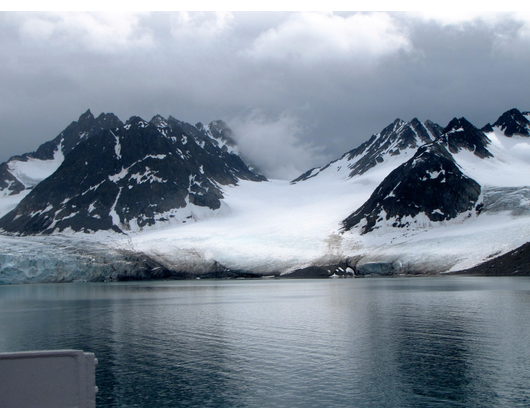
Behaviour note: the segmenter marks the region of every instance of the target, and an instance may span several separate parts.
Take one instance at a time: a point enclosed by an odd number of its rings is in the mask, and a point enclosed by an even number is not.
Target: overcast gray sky
[[[34,150],[42,143],[52,139],[89,107],[96,117],[100,112],[113,112],[124,121],[134,114],[148,120],[155,115],[170,116],[191,123],[224,119],[233,129],[242,151],[269,177],[291,179],[312,167],[325,164],[362,143],[396,119],[429,119],[444,126],[454,117],[464,116],[480,128],[509,109],[530,110],[530,13],[526,12],[448,13],[428,12],[325,13],[321,12],[157,12],[73,13],[51,12],[0,12],[0,163],[12,156]]]

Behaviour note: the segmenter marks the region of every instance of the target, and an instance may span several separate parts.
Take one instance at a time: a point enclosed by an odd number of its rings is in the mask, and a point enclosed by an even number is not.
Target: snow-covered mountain
[[[39,235],[21,238],[0,235],[0,282],[12,282],[16,271],[19,281],[39,281],[39,273],[52,282],[54,262],[61,267],[61,261],[79,261],[78,269],[56,275],[61,279],[93,280],[101,266],[102,250],[107,249],[107,264],[114,266],[112,278],[139,277],[171,275],[185,277],[288,275],[293,276],[368,274],[437,274],[469,269],[509,253],[530,260],[526,243],[530,242],[530,115],[512,109],[480,130],[464,118],[455,118],[444,128],[431,122],[397,120],[360,146],[324,167],[310,170],[293,181],[264,180],[240,160],[228,127],[222,122],[193,126],[171,118],[154,117],[149,123],[134,117],[122,127],[103,131],[81,143],[66,156],[60,168],[31,192],[15,210],[0,220],[4,232]],[[33,262],[38,256],[23,254],[28,242],[34,241],[45,264]],[[46,233],[53,232],[53,247],[42,246]]]
[[[96,119],[89,109],[77,119],[79,120],[73,122],[54,139],[44,143],[35,151],[18,156],[13,156],[6,162],[0,164],[0,217],[15,207],[21,199],[25,196],[38,184],[56,171],[66,157],[77,145],[100,131],[111,129],[124,125],[113,113],[106,114],[102,113]]]
[[[370,139],[354,149],[346,153],[339,159],[335,160],[323,167],[311,169],[292,181],[294,183],[307,180],[318,175],[332,173],[334,177],[344,178],[362,175],[378,165],[384,163],[387,171],[391,166],[396,167],[407,160],[413,155],[415,150],[421,146],[431,142],[441,134],[443,128],[429,120],[424,123],[415,118],[408,123],[398,118],[379,133],[373,135]]]
[[[234,272],[273,275],[312,275],[356,273],[363,274],[433,274],[469,268],[520,246],[530,240],[529,200],[530,160],[522,151],[530,145],[529,139],[519,135],[506,136],[502,124],[494,124],[490,133],[484,133],[463,118],[454,119],[438,133],[435,124],[397,121],[357,149],[324,167],[309,171],[291,183],[276,181],[260,184],[245,183],[226,191],[225,201],[232,211],[225,216],[181,229],[138,235],[131,239],[136,249],[146,253],[169,269],[206,270],[215,263]],[[377,228],[366,229],[366,214],[373,215]],[[363,223],[348,223],[355,213],[362,215]],[[390,207],[370,197],[392,198]],[[420,136],[418,127],[423,127],[429,135]]]
[[[440,222],[456,218],[463,213],[470,217],[470,211],[480,212],[478,201],[482,187],[474,180],[464,174],[457,160],[460,151],[472,152],[475,159],[488,159],[494,156],[486,149],[490,142],[486,135],[463,118],[459,119],[454,118],[436,140],[419,148],[412,158],[390,173],[376,189],[365,204],[343,222],[344,229],[349,230],[362,223],[361,232],[365,234],[383,225],[401,228],[417,224],[422,227],[428,222]]]
[[[124,126],[114,114],[102,114],[95,118],[89,109],[77,120],[73,122],[54,139],[43,144],[34,152],[26,153],[20,156],[11,157],[8,161],[0,164],[0,192],[2,196],[18,194],[27,189],[31,189],[54,172],[60,165],[67,154],[83,141],[101,131]]]
[[[218,121],[198,128],[171,117],[167,120],[157,115],[149,122],[137,117],[130,118],[124,126],[102,130],[80,143],[65,156],[64,160],[58,169],[34,188],[32,192],[21,201],[16,208],[0,219],[0,228],[6,232],[26,235],[31,234],[61,232],[65,230],[88,233],[100,230],[135,231],[157,224],[180,224],[207,217],[221,210],[223,194],[220,186],[235,184],[240,180],[265,181],[264,177],[252,172],[235,152],[232,138],[223,137],[223,123]]]
[[[530,142],[526,130],[530,122],[520,111],[513,109],[504,114],[493,124],[479,130],[463,118],[453,119],[436,140],[418,149],[414,157],[389,174],[365,203],[343,221],[345,236],[362,246],[366,254],[358,261],[359,265],[367,265],[366,270],[382,270],[387,273],[432,273],[469,268],[493,257],[514,249],[530,241],[530,162]]]

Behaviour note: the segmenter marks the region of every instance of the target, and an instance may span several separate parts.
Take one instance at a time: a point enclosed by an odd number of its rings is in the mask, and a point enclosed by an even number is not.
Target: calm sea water
[[[530,407],[530,278],[490,278],[445,277],[441,278],[386,278],[319,280],[254,280],[170,281],[119,283],[0,286],[0,352],[73,348],[95,353],[99,361],[95,376],[99,391],[96,403],[98,407]]]

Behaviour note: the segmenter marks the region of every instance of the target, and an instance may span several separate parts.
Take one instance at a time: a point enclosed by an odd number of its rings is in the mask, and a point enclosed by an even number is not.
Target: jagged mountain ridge
[[[436,139],[436,142],[444,145],[452,155],[458,154],[461,150],[466,149],[472,152],[479,158],[486,158],[493,157],[493,154],[488,150],[488,146],[491,142],[485,134],[464,118],[454,118],[443,131],[440,137]]]
[[[482,132],[493,132],[493,127],[498,127],[506,137],[511,137],[515,135],[526,137],[530,137],[530,120],[526,117],[530,116],[530,112],[521,112],[517,109],[514,108],[508,111],[507,111],[500,116],[493,125],[489,124],[482,128]]]
[[[78,120],[71,123],[55,138],[42,144],[35,151],[12,157],[7,161],[0,164],[0,196],[15,195],[32,188],[55,171],[60,165],[66,155],[80,143],[92,136],[104,130],[121,127],[125,124],[113,113],[101,113],[96,119],[89,108],[85,113],[81,114]],[[197,130],[216,142],[223,150],[237,153],[237,146],[230,128],[221,120],[214,121],[207,125],[198,122],[195,126],[180,121],[171,116],[167,119],[178,125],[182,125],[182,129],[196,133]],[[157,115],[150,121],[155,125],[160,121],[165,121],[162,116]]]
[[[6,162],[0,164],[0,196],[15,195],[32,188],[55,171],[60,165],[66,156],[80,143],[101,131],[123,126],[122,122],[112,113],[101,113],[96,119],[89,109],[67,127],[53,140],[43,143],[36,151],[12,157]]]
[[[241,179],[256,181],[265,181],[263,176],[253,173],[233,150],[235,146],[224,123],[218,121],[207,126],[193,126],[170,117],[167,120],[157,115],[149,122],[133,116],[123,126],[102,131],[83,141],[68,154],[59,168],[54,173],[37,185],[31,193],[21,201],[15,209],[0,219],[0,228],[7,232],[26,235],[30,234],[60,232],[66,230],[89,232],[99,230],[130,231],[165,222],[181,223],[205,216],[221,207],[222,185],[234,185]]]
[[[414,219],[422,214],[434,223],[455,218],[461,213],[473,210],[479,198],[481,190],[480,185],[472,179],[464,175],[450,153],[440,143],[433,143],[418,149],[414,157],[390,173],[374,192],[368,201],[359,209],[343,221],[344,230],[349,230],[364,222],[360,233],[365,234],[377,228],[378,222],[399,228],[407,227],[419,221]]]
[[[360,228],[361,234],[366,234],[381,227],[407,228],[411,227],[422,228],[431,222],[442,222],[454,219],[467,212],[467,217],[478,214],[484,209],[481,185],[465,173],[467,167],[481,166],[480,160],[494,160],[495,155],[488,149],[492,148],[492,141],[483,131],[478,129],[464,118],[454,118],[436,140],[418,149],[414,157],[391,172],[375,190],[367,202],[342,222],[343,231],[348,231],[356,227]],[[519,110],[513,109],[502,115],[493,126],[488,125],[482,130],[495,136],[494,127],[507,137],[518,136],[526,137],[525,127],[530,126],[530,122]],[[513,188],[504,189],[495,190],[497,195],[513,195]],[[515,194],[524,200],[526,189],[517,189]],[[462,151],[472,152],[471,160],[468,153],[467,159],[461,160],[460,155]],[[484,210],[490,211],[495,207],[491,205]],[[525,210],[517,209],[520,213]]]
[[[262,182],[240,181],[237,188],[222,187],[221,209],[226,204],[231,210],[203,223],[190,224],[182,212],[173,215],[157,213],[143,218],[168,229],[149,230],[125,231],[128,215],[110,214],[113,224],[130,235],[108,235],[113,244],[133,258],[150,258],[161,267],[156,272],[179,273],[190,278],[217,273],[222,276],[229,272],[244,276],[289,275],[295,272],[329,274],[434,274],[465,269],[517,248],[530,239],[530,197],[529,193],[530,161],[523,152],[530,146],[529,138],[518,134],[506,136],[503,124],[491,125],[491,131],[483,133],[467,121],[456,118],[435,137],[426,142],[416,141],[417,147],[401,147],[395,142],[381,153],[382,161],[350,177],[352,160],[335,161],[303,182]],[[162,176],[151,163],[160,155],[152,154],[143,167],[138,164],[129,171],[113,175],[123,191],[138,181],[149,184],[151,179]],[[341,230],[341,222],[361,209],[376,222],[373,228],[362,232],[366,219],[346,230]],[[214,138],[215,129],[175,121],[188,139],[199,133]],[[398,198],[386,208],[402,218],[386,220],[385,199],[393,193]],[[110,156],[116,155],[116,139],[108,136],[105,148]],[[156,116],[150,123],[160,131],[171,120]],[[382,206],[367,206],[376,190],[385,191],[380,195]],[[60,224],[83,216],[69,208]],[[216,134],[215,145],[230,148],[229,142]],[[390,174],[398,168],[403,182],[398,185]],[[107,234],[75,236],[100,241]],[[73,236],[54,235],[54,240],[72,241]],[[32,261],[23,263],[28,269],[25,275],[32,276]],[[98,192],[117,190],[110,182]],[[93,205],[94,214],[107,217]],[[219,210],[197,206],[211,213]],[[94,201],[79,203],[89,208]],[[17,238],[9,237],[15,245]],[[400,154],[389,153],[398,149]],[[157,220],[165,217],[169,222]],[[90,273],[82,278],[89,280]],[[422,225],[415,228],[415,221]]]
[[[429,120],[424,123],[415,118],[408,122],[398,119],[386,127],[379,133],[372,135],[370,139],[354,149],[346,153],[340,158],[331,162],[325,166],[311,169],[291,182],[294,183],[307,180],[334,168],[339,172],[347,172],[347,177],[360,176],[379,164],[389,160],[393,160],[397,157],[401,158],[398,162],[406,158],[408,152],[413,151],[425,144],[431,142],[441,134],[443,128]]]

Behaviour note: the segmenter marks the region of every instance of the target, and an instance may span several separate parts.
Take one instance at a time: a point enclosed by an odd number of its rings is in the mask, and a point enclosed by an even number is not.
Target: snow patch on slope
[[[31,189],[58,169],[64,160],[64,156],[60,145],[54,154],[54,159],[48,160],[43,160],[30,158],[26,161],[14,160],[8,161],[9,172],[19,180],[27,188],[20,193],[12,195],[8,187],[0,192],[0,218],[15,208],[22,199],[30,193]]]
[[[56,171],[64,160],[64,156],[60,147],[54,154],[54,159],[50,160],[43,160],[30,158],[26,161],[12,160],[7,163],[10,171],[20,182],[24,184],[26,188],[32,188],[46,178]]]
[[[15,208],[23,198],[29,194],[32,190],[27,189],[18,194],[12,195],[6,194],[0,197],[0,218]]]
[[[530,138],[517,136],[507,137],[497,128],[491,133],[485,133],[492,143],[488,146],[488,150],[493,154],[493,157],[481,159],[477,159],[473,152],[464,149],[453,155],[454,158],[465,174],[475,180],[483,187],[503,187],[524,186],[530,184],[530,156],[520,152],[521,149],[530,149]]]

